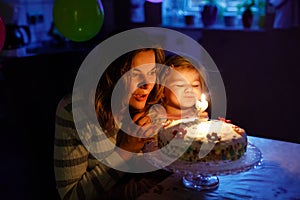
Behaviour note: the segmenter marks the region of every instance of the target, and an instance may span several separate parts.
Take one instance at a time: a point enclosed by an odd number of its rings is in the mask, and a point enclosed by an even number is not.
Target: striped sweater
[[[76,130],[72,112],[72,96],[68,95],[59,102],[56,112],[55,132],[54,153],[54,167],[56,182],[56,186],[60,196],[63,199],[77,200],[110,199],[134,199],[141,194],[147,191],[164,178],[170,174],[160,170],[153,172],[138,174],[121,172],[105,165],[96,158],[98,153],[112,152],[114,147],[106,143],[116,143],[116,133],[109,137],[109,142],[101,141],[101,137],[96,137],[98,133],[96,128],[89,124],[84,124],[80,132],[84,131],[84,136],[80,136]],[[122,162],[122,158],[115,154],[114,161],[119,159],[119,162]],[[92,147],[88,152],[86,146],[92,143]],[[91,149],[94,151],[91,154]]]

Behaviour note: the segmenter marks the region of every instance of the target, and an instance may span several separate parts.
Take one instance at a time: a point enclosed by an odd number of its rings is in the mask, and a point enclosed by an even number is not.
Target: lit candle
[[[196,103],[195,105],[197,109],[198,110],[205,111],[207,109],[208,105],[208,100],[207,102],[205,94],[202,94],[201,97],[201,101],[197,100],[196,99]]]

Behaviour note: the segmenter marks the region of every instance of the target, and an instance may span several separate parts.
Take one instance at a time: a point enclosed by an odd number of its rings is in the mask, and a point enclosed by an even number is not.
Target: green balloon
[[[101,0],[55,0],[53,8],[53,17],[54,23],[58,31],[64,36],[69,39],[73,41],[79,42],[86,41],[94,37],[100,30],[103,24],[104,17],[104,13],[103,6]]]

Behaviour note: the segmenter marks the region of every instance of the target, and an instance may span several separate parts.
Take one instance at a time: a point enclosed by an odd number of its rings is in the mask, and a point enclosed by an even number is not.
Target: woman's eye
[[[201,85],[196,84],[198,85],[194,84],[196,85],[192,85],[192,87],[199,87]]]
[[[135,72],[132,72],[131,75],[133,77],[137,77],[139,74]]]
[[[152,76],[156,75],[156,71],[152,71],[148,74]]]
[[[184,87],[184,85],[178,84],[177,83],[176,87]]]

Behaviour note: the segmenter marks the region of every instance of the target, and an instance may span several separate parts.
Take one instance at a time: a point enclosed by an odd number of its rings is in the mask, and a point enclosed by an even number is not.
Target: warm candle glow
[[[207,102],[205,94],[202,94],[201,97],[201,101],[197,100],[196,99],[196,103],[195,105],[198,110],[204,111],[206,110],[208,106],[208,102]]]

